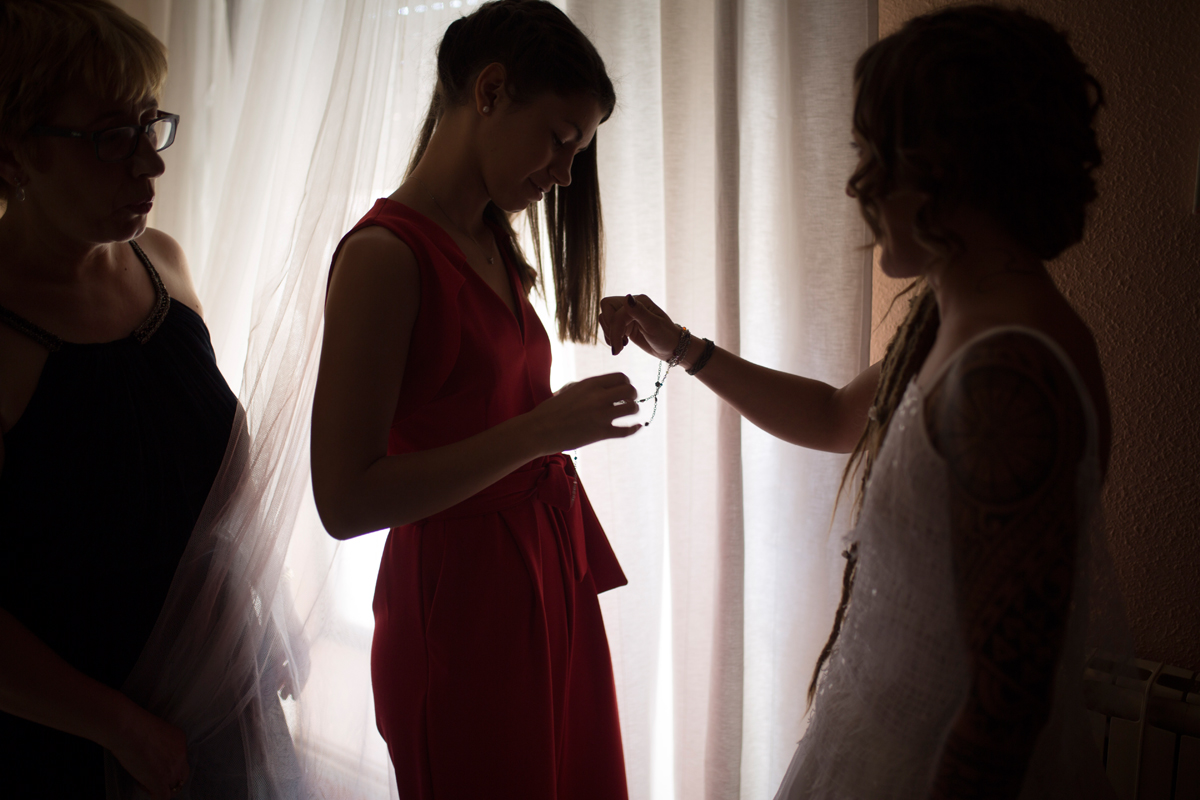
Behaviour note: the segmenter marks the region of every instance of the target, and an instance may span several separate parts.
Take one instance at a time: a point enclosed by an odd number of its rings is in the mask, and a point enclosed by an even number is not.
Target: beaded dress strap
[[[151,280],[155,294],[155,304],[147,318],[129,335],[141,344],[145,344],[159,328],[166,317],[170,306],[170,298],[160,276],[147,256],[137,243],[131,240],[129,244],[145,268]],[[4,307],[0,305],[0,320],[45,348],[50,352],[56,352],[62,348],[64,341],[60,338]]]
[[[36,325],[4,307],[0,305],[0,320],[37,343],[51,352],[55,352],[61,349],[63,342],[60,338]]]
[[[148,257],[135,241],[131,240],[129,244],[144,266],[153,284],[155,293],[155,305],[150,314],[130,335],[141,344],[145,344],[153,336],[167,316],[170,306],[170,298],[159,274]]]

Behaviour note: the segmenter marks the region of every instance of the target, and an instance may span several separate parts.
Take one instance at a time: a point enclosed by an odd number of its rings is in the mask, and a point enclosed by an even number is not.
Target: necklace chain
[[[451,225],[451,226],[467,236],[477,248],[489,264],[494,264],[494,256],[488,255],[487,251],[469,231],[455,223],[454,221],[441,205],[433,194],[420,179],[414,178],[414,181],[418,184],[431,200],[442,215]]]
[[[650,396],[638,399],[637,402],[640,404],[652,401],[652,412],[649,420],[644,423],[642,427],[648,427],[653,421],[656,415],[659,399],[659,394],[669,372],[674,365],[659,361],[654,393]],[[666,372],[663,371],[664,363],[666,367]]]
[[[680,332],[680,338],[671,356],[665,362],[660,359],[656,377],[654,394],[649,397],[638,399],[638,403],[653,401],[652,415],[642,427],[648,427],[656,416],[660,392],[672,368],[679,364],[686,353],[692,339],[692,335],[685,325]]]

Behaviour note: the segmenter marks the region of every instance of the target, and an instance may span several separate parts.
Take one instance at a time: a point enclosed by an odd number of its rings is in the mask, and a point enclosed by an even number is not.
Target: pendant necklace
[[[413,180],[422,188],[445,219],[449,222],[451,226],[467,236],[477,248],[486,260],[488,264],[494,264],[494,256],[488,255],[487,251],[471,233],[464,228],[457,225],[440,204],[436,198],[420,179]]]

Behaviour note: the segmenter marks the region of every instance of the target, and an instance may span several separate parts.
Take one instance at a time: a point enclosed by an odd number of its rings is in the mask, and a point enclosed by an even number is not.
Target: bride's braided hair
[[[921,281],[916,281],[901,293],[914,293],[910,299],[908,313],[887,347],[881,366],[880,377],[866,427],[846,465],[835,504],[840,501],[842,492],[856,472],[862,471],[854,506],[855,513],[860,508],[872,464],[886,434],[891,420],[910,381],[917,373],[933,345],[940,322],[937,305],[931,289]],[[808,704],[812,704],[821,670],[828,659],[837,640],[849,601],[857,565],[857,542],[843,554],[847,560],[843,577],[841,596],[830,636],[820,654],[807,691]]]
[[[865,155],[847,183],[877,241],[882,238],[879,203],[899,186],[929,196],[914,218],[914,238],[940,261],[952,258],[962,243],[939,223],[944,213],[965,205],[990,215],[1016,241],[1043,260],[1051,260],[1083,237],[1087,206],[1096,196],[1093,172],[1102,162],[1092,123],[1104,97],[1100,85],[1073,52],[1064,33],[1024,11],[989,5],[957,6],[915,18],[868,49],[856,62],[854,126]],[[901,294],[912,292],[908,313],[887,348],[868,423],[845,468],[837,500],[856,474],[861,473],[853,507],[857,515],[874,462],[901,398],[933,347],[940,320],[933,291],[920,279]],[[807,695],[811,704],[821,670],[833,650],[850,599],[857,554],[851,547],[833,630],[814,671]]]
[[[405,175],[410,174],[422,157],[445,110],[470,102],[476,78],[487,65],[498,62],[506,68],[506,88],[516,102],[526,102],[548,91],[565,97],[580,93],[591,94],[602,108],[602,122],[611,115],[617,98],[601,57],[591,42],[559,8],[544,0],[494,0],[450,24],[437,49],[437,83]],[[545,196],[543,203],[557,307],[556,315],[559,339],[581,342],[595,342],[602,285],[603,250],[602,221],[596,155],[596,136],[590,146],[574,157],[570,187],[554,186]],[[521,270],[525,292],[542,283],[541,271],[528,263],[520,249],[508,215],[490,202],[484,216],[507,234]],[[536,203],[525,212],[533,237],[535,262],[541,267],[540,229]]]

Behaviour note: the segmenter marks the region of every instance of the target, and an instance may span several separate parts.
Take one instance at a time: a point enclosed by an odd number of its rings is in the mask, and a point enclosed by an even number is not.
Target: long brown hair
[[[449,25],[437,50],[437,83],[405,177],[418,165],[445,110],[469,101],[476,77],[488,64],[499,63],[505,67],[509,91],[516,102],[525,102],[547,91],[564,96],[585,92],[597,99],[606,120],[615,107],[615,92],[596,48],[563,12],[545,0],[494,0]],[[569,187],[553,186],[542,202],[556,301],[556,318],[559,338],[576,342],[595,342],[603,278],[603,229],[596,155],[598,134],[589,147],[574,157]],[[525,211],[534,243],[535,268],[522,253],[508,214],[489,202],[484,217],[507,235],[518,260],[526,293],[542,283],[541,228],[535,203]]]
[[[962,244],[939,223],[946,212],[965,205],[991,215],[1016,241],[1044,260],[1051,260],[1082,238],[1088,205],[1096,196],[1094,172],[1102,160],[1092,122],[1103,103],[1103,89],[1072,50],[1064,33],[1024,11],[989,5],[957,6],[911,19],[901,29],[867,49],[855,64],[854,128],[864,149],[864,158],[847,183],[877,241],[881,238],[879,203],[899,186],[929,195],[914,220],[914,238],[940,260],[950,259]],[[872,467],[906,387],[920,369],[935,342],[941,320],[933,291],[920,279],[901,294],[912,293],[907,314],[887,348],[867,424],[847,463],[837,499],[856,474],[860,476],[854,502],[855,514],[860,509]],[[842,594],[831,635],[816,665],[807,694],[811,704],[822,668],[833,650],[851,594],[857,554],[853,546],[848,552]]]

